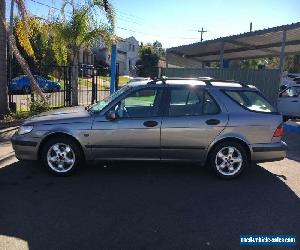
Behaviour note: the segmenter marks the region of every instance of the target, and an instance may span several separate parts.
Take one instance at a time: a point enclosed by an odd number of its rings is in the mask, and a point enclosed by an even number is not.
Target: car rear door
[[[295,86],[297,87],[290,87],[288,88],[279,95],[277,102],[277,107],[280,113],[281,112],[283,115],[288,116],[295,116],[299,117],[300,115],[300,95],[299,97],[300,90],[300,86]]]
[[[166,106],[165,115],[162,120],[161,133],[161,158],[164,160],[192,160],[203,161],[206,151],[210,144],[224,128],[228,120],[228,115],[221,112],[220,108],[212,97],[206,90],[195,87],[182,86],[180,87],[170,87],[165,95]]]
[[[160,131],[161,127],[160,104],[159,106],[162,90],[158,87],[147,87],[131,92],[109,110],[115,110],[117,118],[111,121],[102,116],[95,118],[92,129],[92,134],[89,147],[91,147],[94,158],[99,159],[131,159],[129,160],[142,159],[156,160],[160,159]]]

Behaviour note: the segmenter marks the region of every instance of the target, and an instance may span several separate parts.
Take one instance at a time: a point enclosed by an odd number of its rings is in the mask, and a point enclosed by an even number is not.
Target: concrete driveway
[[[114,164],[104,168],[102,164],[90,165],[71,178],[59,178],[51,176],[36,164],[29,163],[25,164],[13,159],[0,167],[0,249],[149,249],[239,249],[239,234],[293,234],[297,236],[299,248],[300,230],[300,133],[287,133],[286,138],[289,144],[288,158],[283,161],[250,166],[237,180],[223,181],[215,178],[207,168],[199,168],[195,165],[179,164],[138,163]]]

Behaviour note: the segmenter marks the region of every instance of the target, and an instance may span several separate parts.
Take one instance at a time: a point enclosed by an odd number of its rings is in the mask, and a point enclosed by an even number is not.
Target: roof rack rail
[[[231,83],[235,83],[239,84],[243,87],[248,87],[246,88],[250,87],[246,84],[240,81],[234,80],[225,80],[217,79],[213,79],[209,81],[212,82],[216,82]]]
[[[150,79],[152,80],[147,83],[148,84],[155,84],[159,81],[161,81],[165,84],[167,80],[193,80],[206,81],[206,80],[208,81],[214,79],[210,77],[169,77],[163,76],[159,78]]]
[[[231,80],[215,79],[211,77],[199,77],[195,78],[181,77],[169,77],[164,76],[156,78],[155,78],[148,82],[147,84],[155,84],[160,81],[164,84],[166,84],[166,81],[169,80],[196,80],[205,82],[206,85],[211,87],[213,86],[212,82],[232,83],[236,83],[241,85],[241,86],[246,88],[250,88],[248,85],[242,82],[235,80]]]

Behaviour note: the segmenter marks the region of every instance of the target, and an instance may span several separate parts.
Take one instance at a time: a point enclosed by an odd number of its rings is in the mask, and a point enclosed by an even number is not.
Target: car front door
[[[300,117],[300,97],[299,95],[300,91],[300,87],[296,86],[294,87],[290,87],[285,90],[281,93],[280,94],[277,101],[277,107],[280,113],[281,112],[283,115],[288,116],[295,116]]]
[[[89,145],[92,149],[92,155],[97,159],[127,159],[131,160],[140,159],[151,159],[155,160],[160,159],[160,131],[161,127],[160,104],[162,89],[158,87],[146,87],[141,89],[131,92],[110,109],[107,113],[115,113],[116,118],[112,120],[108,119],[104,116],[100,116],[95,118],[92,129],[92,134]]]
[[[221,113],[219,107],[213,98],[203,89],[195,87],[171,87],[167,92],[168,94],[164,97],[168,104],[165,111],[165,115],[162,120],[161,135],[161,156],[162,160],[192,160],[201,161],[203,160],[207,149],[210,144],[215,138],[224,128],[228,120],[228,115],[225,113]]]

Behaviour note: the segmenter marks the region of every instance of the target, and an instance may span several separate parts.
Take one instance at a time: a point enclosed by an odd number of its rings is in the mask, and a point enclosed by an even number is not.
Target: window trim
[[[214,97],[210,94],[206,88],[195,86],[196,87],[186,86],[168,86],[165,91],[166,94],[165,95],[170,99],[161,104],[164,106],[163,113],[163,117],[171,118],[186,117],[200,117],[212,115],[217,115],[221,113],[221,109],[220,106]],[[192,90],[190,89],[200,90],[202,91],[203,99],[203,103],[204,105],[204,97],[206,93],[213,101],[216,105],[218,110],[216,113],[206,114],[204,112],[204,106],[203,104],[202,107],[201,114],[199,115],[168,115],[168,108],[170,107],[171,97],[171,90],[174,89],[187,89]],[[163,102],[166,98],[162,98]],[[197,96],[199,96],[199,93],[196,93]]]
[[[259,91],[255,90],[248,90],[242,89],[238,90],[234,89],[220,89],[221,92],[232,101],[234,102],[241,107],[246,110],[250,112],[258,113],[263,114],[276,114],[276,115],[280,114],[277,109],[277,107],[274,107],[270,101]],[[265,112],[261,111],[253,110],[250,109],[245,106],[241,105],[241,104],[226,93],[226,91],[244,92],[251,92],[255,93],[264,99],[269,105],[277,111],[269,112]]]

